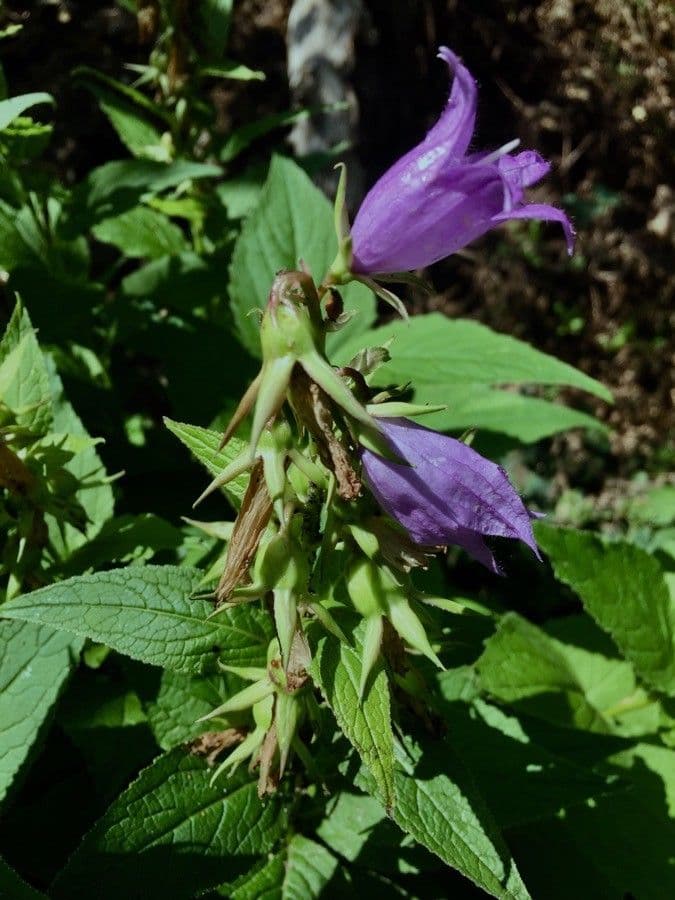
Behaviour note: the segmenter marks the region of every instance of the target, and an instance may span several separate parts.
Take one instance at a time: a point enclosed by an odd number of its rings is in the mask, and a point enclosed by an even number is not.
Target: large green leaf
[[[27,311],[17,302],[7,328],[0,342],[0,409],[5,405],[12,410],[17,424],[39,434],[46,432],[53,423],[52,397],[48,371]]]
[[[131,258],[136,257],[154,259],[169,255],[177,255],[187,248],[186,240],[180,229],[163,214],[146,206],[138,206],[113,218],[106,219],[94,226],[93,233],[97,240],[114,245],[124,256]]]
[[[12,619],[44,624],[92,639],[141,661],[182,672],[198,674],[214,670],[218,658],[233,665],[264,665],[270,637],[268,617],[249,605],[222,612],[218,617],[208,618],[213,608],[207,601],[190,597],[202,577],[199,571],[171,566],[133,566],[128,568],[75,577],[17,598],[3,606],[2,615]]]
[[[74,900],[91,897],[92,883],[96,882],[96,896],[102,899],[141,895],[149,900],[171,897],[190,897],[248,869],[259,856],[269,851],[286,829],[285,809],[276,799],[258,800],[255,781],[244,771],[210,785],[211,774],[203,760],[177,749],[156,760],[114,803],[86,837],[57,880],[53,890],[53,897]]]
[[[603,385],[569,365],[543,353],[512,337],[497,333],[477,322],[466,320],[451,320],[437,313],[413,317],[409,322],[395,321],[354,338],[340,350],[340,362],[346,362],[350,355],[367,346],[381,346],[393,337],[391,360],[377,371],[375,380],[378,384],[390,382],[401,383],[412,381],[418,386],[432,386],[436,389],[462,382],[476,384],[533,384],[574,386],[611,402],[612,396]]]
[[[482,686],[495,697],[518,705],[522,709],[556,723],[570,725],[587,730],[606,733],[622,731],[642,730],[646,719],[648,731],[652,721],[649,711],[649,698],[637,687],[634,673],[630,664],[553,638],[544,631],[514,613],[510,613],[503,617],[495,634],[488,641],[478,664]]]
[[[363,621],[351,632],[352,646],[345,644],[332,635],[322,635],[317,644],[311,667],[311,674],[333,712],[339,726],[356,750],[372,775],[386,807],[390,809],[395,804],[393,732],[392,733],[388,679],[382,666],[378,664],[363,701],[359,699],[359,686],[361,673],[362,641],[364,626]]]
[[[0,755],[0,801],[4,798],[49,721],[55,704],[77,660],[83,642],[70,634],[35,624],[0,620]]]
[[[190,180],[216,177],[222,173],[217,166],[185,160],[177,160],[167,164],[150,160],[136,159],[109,162],[91,171],[73,192],[72,199],[64,229],[65,234],[81,234],[97,223],[120,214],[134,207],[144,195],[157,193]]]
[[[53,104],[53,99],[50,94],[42,92],[36,92],[22,95],[0,101],[0,131],[5,129],[13,120],[20,116],[28,109],[40,104]]]
[[[483,384],[458,383],[437,385],[423,384],[415,388],[414,395],[417,402],[446,405],[446,409],[425,416],[422,422],[425,426],[440,431],[461,431],[472,428],[481,429],[502,433],[524,443],[532,443],[560,432],[574,428],[587,428],[606,431],[606,426],[588,414],[560,404],[537,397],[528,396],[512,390],[504,390]]]
[[[300,168],[287,158],[275,157],[272,162],[258,207],[245,223],[234,250],[230,274],[230,295],[237,329],[243,343],[252,354],[260,356],[258,325],[256,318],[250,315],[251,309],[262,309],[266,306],[271,285],[277,271],[281,269],[297,269],[301,260],[308,265],[316,280],[324,277],[337,252],[331,205]],[[335,352],[352,335],[359,334],[371,324],[374,318],[375,304],[372,293],[361,285],[355,283],[342,291],[346,309],[355,311],[355,317],[344,329],[331,335],[328,344],[329,353]]]
[[[556,576],[580,595],[586,609],[599,625],[609,633],[626,658],[632,662],[639,675],[649,684],[658,689],[671,694],[675,694],[675,599],[670,595],[663,572],[657,560],[645,551],[628,542],[605,543],[595,535],[570,529],[556,528],[542,523],[537,526],[536,534],[541,547],[550,557]]]
[[[220,474],[229,463],[245,449],[244,442],[236,438],[232,438],[225,448],[220,448],[222,433],[201,427],[174,421],[165,417],[164,422],[166,426],[190,451],[195,457],[207,470],[214,477]],[[225,493],[234,505],[238,507],[241,503],[249,481],[249,476],[245,473],[232,480],[224,488]]]
[[[396,797],[393,818],[402,829],[450,865],[494,897],[525,900],[530,896],[502,837],[469,775],[447,742],[436,742],[424,745],[408,742],[407,755],[401,753],[395,775]],[[372,777],[361,775],[360,780],[368,791],[380,796]]]

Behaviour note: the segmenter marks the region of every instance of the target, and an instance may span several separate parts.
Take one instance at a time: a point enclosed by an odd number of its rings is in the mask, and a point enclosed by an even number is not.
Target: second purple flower
[[[501,467],[486,459],[462,442],[404,419],[382,419],[379,423],[392,448],[408,465],[393,462],[365,449],[362,454],[364,475],[372,493],[382,508],[403,527],[416,544],[431,547],[452,544],[460,546],[481,563],[496,573],[501,571],[484,539],[487,535],[521,540],[539,556],[531,524],[532,517]]]

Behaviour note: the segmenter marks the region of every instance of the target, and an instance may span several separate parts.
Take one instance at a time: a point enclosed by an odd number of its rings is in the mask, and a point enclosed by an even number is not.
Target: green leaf
[[[154,259],[168,255],[178,255],[188,247],[182,231],[164,215],[146,206],[138,206],[116,217],[104,220],[92,229],[94,236],[100,241],[113,245],[124,255],[131,258],[147,258]]]
[[[331,205],[295,162],[276,156],[272,161],[267,180],[263,188],[259,206],[246,221],[234,249],[230,274],[230,294],[237,330],[244,345],[255,357],[260,355],[258,326],[255,317],[248,315],[252,309],[265,307],[274,276],[279,269],[297,269],[301,258],[309,267],[315,279],[323,279],[336,254],[337,248]],[[342,330],[330,335],[327,343],[329,354],[335,352],[352,336],[360,333],[373,322],[375,311],[375,302],[372,293],[362,285],[355,283],[342,290],[346,310],[354,310],[356,314],[350,323]]]
[[[341,349],[339,362],[345,362],[359,350],[367,346],[383,346],[388,339],[395,338],[390,349],[392,359],[378,370],[374,379],[378,384],[414,382],[417,387],[440,389],[462,383],[495,385],[502,384],[529,384],[562,385],[577,387],[611,403],[613,397],[603,385],[569,365],[543,353],[510,336],[499,334],[476,322],[465,320],[451,320],[437,313],[413,317],[407,322],[396,321],[358,336]]]
[[[362,645],[365,623],[361,622],[351,632],[353,646],[348,646],[332,635],[321,635],[314,653],[310,673],[333,712],[340,728],[355,748],[375,780],[379,792],[387,809],[391,809],[395,802],[394,773],[394,742],[391,723],[390,700],[387,676],[380,662],[376,664],[370,679],[370,685],[363,700],[359,701],[359,688],[361,673]]]
[[[268,859],[262,860],[248,872],[232,883],[223,885],[218,888],[217,894],[232,900],[281,900],[281,889],[284,879],[286,859],[285,851],[281,851]]]
[[[658,900],[675,895],[675,868],[673,864],[673,848],[675,844],[675,823],[669,814],[662,779],[637,758],[634,765],[625,772],[633,781],[631,788],[571,809],[561,818],[510,831],[510,842],[534,896],[554,900],[568,900],[572,898],[638,898],[642,900]]]
[[[48,900],[47,896],[33,888],[24,881],[19,876],[13,869],[9,867],[5,861],[0,858],[0,898],[6,898],[6,900]]]
[[[164,422],[166,426],[190,451],[193,455],[207,470],[214,477],[220,474],[227,465],[245,449],[245,442],[233,437],[224,449],[219,449],[222,437],[221,433],[198,426],[177,422],[165,417]],[[230,481],[223,489],[230,500],[237,509],[240,505],[248,485],[249,477],[246,473]]]
[[[554,722],[596,732],[609,733],[631,728],[634,712],[640,712],[636,725],[639,731],[642,726],[644,709],[649,706],[649,698],[637,686],[631,665],[556,639],[514,613],[510,613],[502,618],[494,635],[487,641],[484,652],[477,664],[483,688],[494,696],[511,703],[518,702],[518,708]]]
[[[219,893],[233,900],[317,900],[324,895],[324,889],[330,882],[338,867],[338,859],[324,847],[300,834],[294,834],[290,840],[285,850],[267,861],[259,863],[253,870],[240,878],[234,883],[220,887]]]
[[[200,256],[191,251],[185,251],[173,256],[166,256],[150,261],[124,278],[122,282],[122,295],[126,298],[149,298],[159,306],[166,306],[186,312],[192,312],[197,304],[207,306],[214,298],[218,298],[223,291],[221,266],[218,258]],[[147,328],[147,322],[141,323]]]
[[[144,899],[151,900],[170,897],[190,897],[248,869],[257,857],[270,850],[286,829],[286,812],[276,798],[260,801],[257,797],[256,784],[246,772],[240,772],[211,786],[211,774],[204,761],[177,749],[159,758],[118,798],[85,838],[53,886],[53,897],[71,900],[91,897],[92,878],[96,878],[96,896],[102,900],[138,895],[140,874]]]
[[[286,868],[281,897],[285,900],[313,900],[322,896],[323,890],[336,872],[338,861],[325,847],[299,834],[295,834],[287,846]]]
[[[211,77],[235,80],[248,81],[253,80],[264,81],[266,76],[262,71],[253,69],[243,64],[227,60],[218,65],[211,65],[199,68],[199,75],[202,77]]]
[[[290,125],[307,118],[312,114],[310,110],[302,109],[300,110],[291,110],[272,114],[255,119],[236,129],[230,133],[219,154],[219,158],[222,163],[228,163],[232,161],[257,139],[275,129]]]
[[[83,642],[69,634],[33,624],[0,620],[0,721],[3,727],[0,731],[0,800],[4,798],[47,725],[55,704],[78,658]]]
[[[166,670],[162,674],[159,689],[154,699],[147,701],[145,705],[152,730],[159,745],[166,750],[192,739],[205,731],[212,730],[213,724],[209,721],[200,723],[196,721],[222,704],[225,698],[223,689],[224,677],[218,673],[208,676],[190,676]]]
[[[176,160],[168,164],[144,159],[135,159],[109,162],[91,171],[73,192],[64,233],[71,235],[81,234],[105,219],[117,216],[136,206],[143,196],[155,194],[191,180],[219,177],[221,169],[214,165],[183,160]]]
[[[465,876],[494,897],[526,900],[530,897],[507,847],[468,774],[447,742],[436,742],[423,745],[409,743],[407,758],[402,755],[395,775],[396,799],[392,817],[403,830]],[[372,778],[361,775],[360,779],[369,792],[381,797]]]
[[[327,846],[349,862],[357,861],[371,838],[375,828],[388,820],[380,802],[374,797],[342,791],[336,797],[332,798],[326,818],[317,826],[317,834]]]
[[[54,101],[50,94],[42,92],[34,92],[0,101],[0,131],[5,129],[10,123],[28,109],[39,104],[53,104]]]
[[[675,600],[670,595],[663,572],[657,560],[645,551],[628,542],[603,543],[598,537],[590,533],[540,524],[536,527],[536,535],[541,547],[549,556],[557,578],[573,589],[581,598],[588,612],[602,628],[609,633],[625,657],[633,663],[637,672],[648,684],[667,693],[675,694]]]
[[[53,423],[52,397],[48,371],[27,311],[21,304],[17,302],[9,323],[0,343],[0,404],[4,404],[13,411],[16,424],[43,435]]]
[[[79,574],[114,563],[125,563],[147,561],[160,550],[174,550],[178,548],[182,540],[181,532],[165,520],[151,514],[115,517],[106,522],[96,536],[72,552],[64,566],[60,566],[60,574],[65,576]]]
[[[134,156],[165,160],[167,149],[161,146],[162,132],[153,122],[163,122],[164,129],[168,131],[168,124],[165,120],[164,111],[139,91],[87,66],[79,66],[71,73],[77,84],[81,84],[98,100],[100,107],[107,117],[123,143]]]
[[[56,521],[52,516],[48,517],[50,543],[61,559],[65,559],[99,532],[103,524],[114,514],[114,498],[104,465],[95,447],[85,442],[83,449],[72,457],[63,467],[80,483],[75,496],[87,517],[87,524],[83,532],[66,523]],[[52,358],[47,357],[54,413],[53,428],[59,433],[89,439],[89,435],[80,419],[64,395],[63,385],[58,375]]]
[[[675,522],[675,485],[663,485],[651,490],[643,496],[635,499],[631,504],[628,513],[629,519],[634,522],[642,523],[656,527],[662,527],[670,525]]]
[[[2,613],[7,618],[49,625],[103,643],[135,659],[189,674],[199,674],[215,670],[217,657],[232,665],[264,665],[270,634],[269,617],[249,605],[225,611],[215,618],[207,618],[214,609],[207,601],[190,598],[202,575],[198,571],[170,566],[133,566],[128,568],[71,578],[10,601],[3,606]]]
[[[502,390],[484,385],[459,383],[454,385],[433,386],[424,384],[414,391],[415,401],[429,404],[444,403],[447,409],[424,416],[423,422],[424,426],[440,431],[461,431],[474,428],[502,433],[524,443],[533,443],[557,433],[575,428],[586,428],[607,431],[606,426],[588,414],[557,403],[507,390]]]
[[[443,712],[453,748],[471,774],[499,824],[503,828],[548,818],[568,809],[613,791],[616,777],[598,774],[540,746],[525,732],[517,718],[478,698],[473,704],[454,702],[444,705]]]

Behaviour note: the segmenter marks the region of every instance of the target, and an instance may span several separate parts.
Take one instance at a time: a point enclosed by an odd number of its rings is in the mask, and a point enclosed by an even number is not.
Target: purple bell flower
[[[477,101],[477,86],[469,71],[447,47],[440,47],[439,57],[448,63],[455,76],[449,100],[440,118],[422,142],[397,161],[377,182],[366,196],[357,214],[351,231],[353,256],[352,270],[355,274],[370,275],[408,271],[427,266],[454,253],[502,222],[521,218],[560,222],[566,236],[568,252],[572,254],[575,231],[563,210],[546,204],[527,204],[523,189],[543,179],[551,166],[534,151],[527,150],[515,155],[509,153],[519,142],[513,142],[492,153],[467,153],[474,129]]]
[[[410,465],[393,462],[365,449],[361,452],[365,480],[380,506],[405,529],[415,544],[431,547],[450,544],[458,545],[493,572],[502,573],[483,536],[497,536],[518,539],[530,547],[539,559],[539,553],[531,526],[532,517],[500,466],[484,458],[464,443],[404,419],[380,419],[380,425],[392,449]]]

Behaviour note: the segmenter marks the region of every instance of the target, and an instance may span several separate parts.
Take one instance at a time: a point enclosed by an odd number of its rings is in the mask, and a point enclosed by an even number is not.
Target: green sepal
[[[443,404],[431,405],[433,404],[415,404],[398,401],[389,401],[391,402],[373,403],[366,406],[367,411],[375,418],[385,418],[414,417],[434,413],[441,412],[447,409],[447,405]]]
[[[388,616],[393,626],[398,633],[410,647],[418,651],[428,658],[441,670],[445,668],[432,648],[423,625],[419,618],[413,610],[408,600],[402,592],[392,591],[388,597]]]
[[[201,717],[196,721],[200,722],[207,721],[213,718],[227,715],[233,712],[237,712],[242,711],[254,706],[261,701],[272,694],[276,689],[265,673],[265,678],[246,687],[211,712]]]
[[[275,624],[281,648],[283,667],[287,670],[294,635],[298,624],[296,592],[294,588],[276,587],[274,591],[274,602],[273,607]]]
[[[280,757],[279,770],[280,777],[283,774],[296,731],[300,715],[300,704],[294,695],[283,692],[278,692],[276,698],[274,719],[275,723]]]

